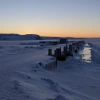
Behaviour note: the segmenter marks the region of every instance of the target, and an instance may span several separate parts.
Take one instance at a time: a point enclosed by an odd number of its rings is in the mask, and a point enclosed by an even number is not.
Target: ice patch
[[[87,44],[86,43],[83,49],[83,51],[82,49],[79,53],[79,55],[75,56],[75,58],[80,60],[80,59],[85,62],[87,63],[91,63],[91,47]]]
[[[87,44],[86,43],[84,49],[79,53],[82,55],[82,59],[84,62],[91,63],[91,47]]]

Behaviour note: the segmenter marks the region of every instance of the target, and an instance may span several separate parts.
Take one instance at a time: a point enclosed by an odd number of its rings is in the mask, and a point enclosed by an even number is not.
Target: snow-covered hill
[[[0,40],[41,40],[42,39],[39,35],[33,34],[20,35],[18,34],[0,34]]]

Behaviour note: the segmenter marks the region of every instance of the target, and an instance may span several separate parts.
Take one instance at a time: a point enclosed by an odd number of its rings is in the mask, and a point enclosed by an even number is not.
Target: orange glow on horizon
[[[44,28],[46,29],[42,28],[33,28],[32,30],[32,27],[28,28],[30,27],[26,28],[11,28],[13,29],[10,28],[6,29],[4,28],[0,29],[0,33],[14,33],[18,34],[16,33],[24,35],[25,34],[37,34],[41,36],[45,36],[58,37],[100,37],[100,30],[95,29],[93,30],[92,28],[92,30],[88,28],[89,29],[86,29],[75,27],[71,29],[72,28],[67,29],[69,28],[64,29],[66,28]]]

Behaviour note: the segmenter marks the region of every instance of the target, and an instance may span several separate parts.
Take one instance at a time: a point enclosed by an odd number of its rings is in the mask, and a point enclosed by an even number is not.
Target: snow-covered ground
[[[34,44],[36,45],[21,45],[21,43],[28,43],[31,41],[0,41],[0,100],[100,100],[100,47],[99,42],[100,44],[100,39],[85,39],[86,43],[84,47],[85,48],[81,48],[78,54],[74,54],[74,57],[67,57],[66,61],[62,62],[60,62],[59,60],[57,69],[52,70],[48,71],[43,68],[44,64],[53,60],[55,60],[56,59],[47,55],[48,48],[54,48],[59,47],[64,45],[51,46],[45,45],[47,46],[41,46]]]

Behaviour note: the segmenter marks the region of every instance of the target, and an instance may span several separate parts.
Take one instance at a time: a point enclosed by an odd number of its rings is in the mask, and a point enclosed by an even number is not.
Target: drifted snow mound
[[[42,39],[39,35],[33,34],[20,35],[18,34],[0,34],[0,40],[41,40]]]

